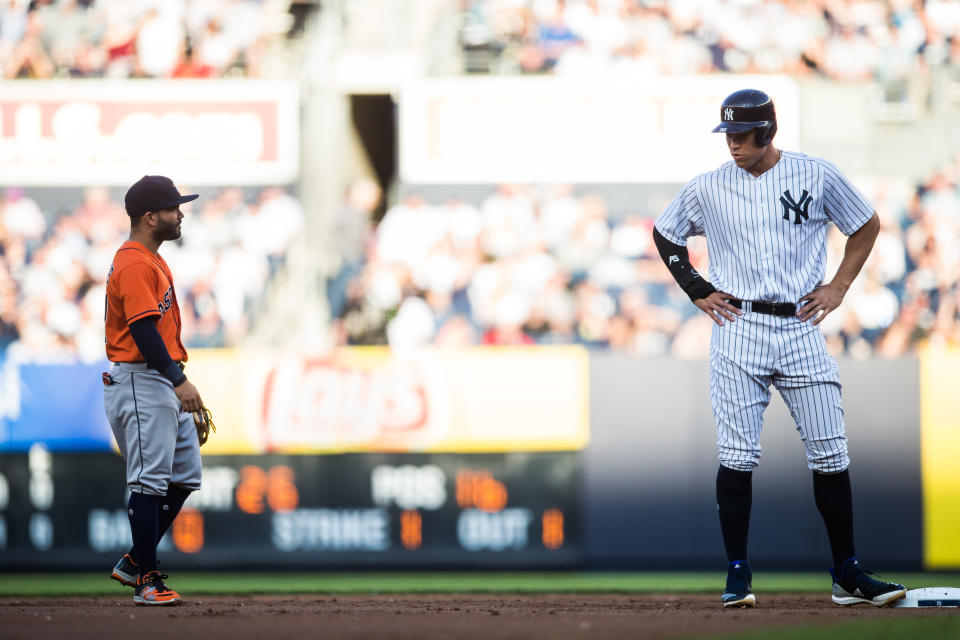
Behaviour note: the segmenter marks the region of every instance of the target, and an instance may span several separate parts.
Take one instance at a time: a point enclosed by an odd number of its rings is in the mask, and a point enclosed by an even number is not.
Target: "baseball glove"
[[[207,441],[211,431],[217,432],[210,411],[205,407],[201,407],[201,409],[192,413],[196,428],[199,442],[202,447]]]

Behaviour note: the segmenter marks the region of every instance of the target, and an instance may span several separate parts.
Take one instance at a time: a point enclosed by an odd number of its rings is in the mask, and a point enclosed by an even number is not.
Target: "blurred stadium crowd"
[[[705,356],[711,322],[685,298],[663,267],[650,240],[655,210],[612,210],[602,192],[586,192],[570,185],[536,186],[501,185],[477,202],[456,198],[432,202],[413,192],[375,221],[384,196],[373,182],[357,181],[350,188],[339,213],[335,239],[341,266],[327,284],[334,344],[442,345],[575,343],[644,355]],[[594,74],[616,71],[641,75],[724,72],[818,73],[834,79],[896,81],[940,67],[960,69],[960,1],[945,0],[462,0],[461,42],[468,70],[502,73]],[[309,0],[0,0],[0,65],[5,78],[262,76],[264,51],[274,41],[296,34]],[[89,188],[74,210],[44,210],[27,190],[7,187],[0,197],[0,349],[20,349],[39,359],[102,359],[104,282],[114,251],[127,237],[128,223],[121,206],[105,188]],[[897,357],[922,341],[960,341],[960,153],[954,160],[906,190],[881,182],[861,185],[875,204],[884,226],[872,256],[841,308],[823,323],[833,352]],[[164,244],[163,253],[175,271],[187,347],[240,344],[249,332],[269,284],[305,222],[299,201],[278,187],[254,192],[228,188],[203,196],[184,218],[182,241]],[[832,231],[828,278],[842,256],[843,236]],[[706,272],[705,243],[691,239],[691,257]]]
[[[509,345],[571,343],[619,350],[642,356],[706,357],[712,321],[688,301],[663,266],[650,236],[657,211],[611,211],[599,193],[579,193],[571,186],[533,187],[502,185],[476,205],[457,198],[433,203],[414,193],[389,209],[375,229],[369,222],[380,195],[375,185],[360,181],[350,189],[341,212],[338,242],[344,266],[328,288],[338,344],[387,344],[400,348],[418,345]],[[857,357],[902,355],[921,341],[960,343],[960,156],[903,194],[882,183],[864,185],[884,224],[874,251],[841,307],[822,324],[832,351]],[[845,237],[831,228],[827,277],[832,277],[842,257]],[[692,237],[689,247],[695,267],[707,273],[705,241]]]
[[[106,278],[115,252],[129,235],[129,221],[121,203],[112,199],[107,188],[87,188],[82,202],[72,211],[45,211],[21,188],[4,189],[0,203],[0,352],[28,355],[30,359],[44,361],[99,360],[104,357],[104,306]],[[182,321],[182,337],[186,346],[199,347],[233,345],[246,336],[271,278],[283,264],[288,247],[300,233],[305,218],[299,201],[280,188],[270,187],[247,199],[241,189],[229,188],[203,195],[201,199],[183,206],[182,240],[164,243],[161,251],[174,273]]]
[[[206,78],[229,75],[252,76],[263,75],[263,52],[272,40],[281,39],[297,30],[297,6],[306,5],[292,0],[0,0],[0,58],[3,78],[108,77]]]
[[[726,72],[818,73],[834,79],[897,81],[936,66],[960,67],[960,4],[953,0],[462,0],[460,37],[466,70],[499,73],[547,73],[581,75],[614,72],[637,75]],[[271,44],[301,32],[305,15],[318,4],[315,0],[0,0],[0,55],[3,77],[217,77],[226,75],[263,76],[264,54]]]
[[[821,74],[834,79],[896,81],[938,65],[960,67],[960,4],[954,0],[466,0],[460,35],[467,71],[502,73],[547,73],[582,76],[614,72],[637,76],[707,72]]]

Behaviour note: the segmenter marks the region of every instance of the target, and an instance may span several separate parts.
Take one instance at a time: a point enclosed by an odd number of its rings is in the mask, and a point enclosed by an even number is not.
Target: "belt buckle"
[[[774,315],[780,317],[790,317],[794,314],[795,310],[789,303],[768,303],[769,305],[771,315]]]

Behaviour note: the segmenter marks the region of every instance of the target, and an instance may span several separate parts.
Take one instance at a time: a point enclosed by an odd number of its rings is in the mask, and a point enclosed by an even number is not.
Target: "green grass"
[[[564,593],[643,593],[648,592],[719,593],[726,574],[708,573],[472,572],[466,573],[427,572],[421,573],[375,573],[315,572],[261,573],[199,572],[177,571],[175,577],[176,589],[193,594],[366,593]],[[0,596],[105,595],[123,594],[125,589],[102,573],[31,573],[0,573]],[[791,592],[827,592],[830,584],[827,574],[761,573],[754,576],[754,590],[760,593]],[[912,588],[927,586],[960,586],[960,574],[897,574],[893,577]]]
[[[907,637],[919,640],[954,640],[960,636],[960,616],[938,616],[934,618],[913,617],[898,619],[889,618],[874,620],[863,620],[834,624],[829,626],[779,627],[775,631],[763,630],[718,636],[711,636],[711,640],[808,640],[812,638],[819,640],[902,640]]]

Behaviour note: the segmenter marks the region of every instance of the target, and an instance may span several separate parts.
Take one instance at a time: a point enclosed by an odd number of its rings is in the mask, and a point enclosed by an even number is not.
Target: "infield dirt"
[[[2,637],[36,640],[68,637],[74,640],[130,637],[176,640],[187,638],[340,638],[456,639],[544,638],[562,640],[569,638],[661,638],[700,637],[790,626],[828,624],[863,618],[954,615],[956,610],[920,610],[877,608],[870,606],[839,607],[829,602],[829,595],[793,594],[759,595],[756,609],[722,609],[717,595],[617,595],[501,595],[466,594],[462,595],[214,596],[187,597],[181,606],[154,607],[134,606],[131,597],[63,598],[0,598],[0,628]]]

